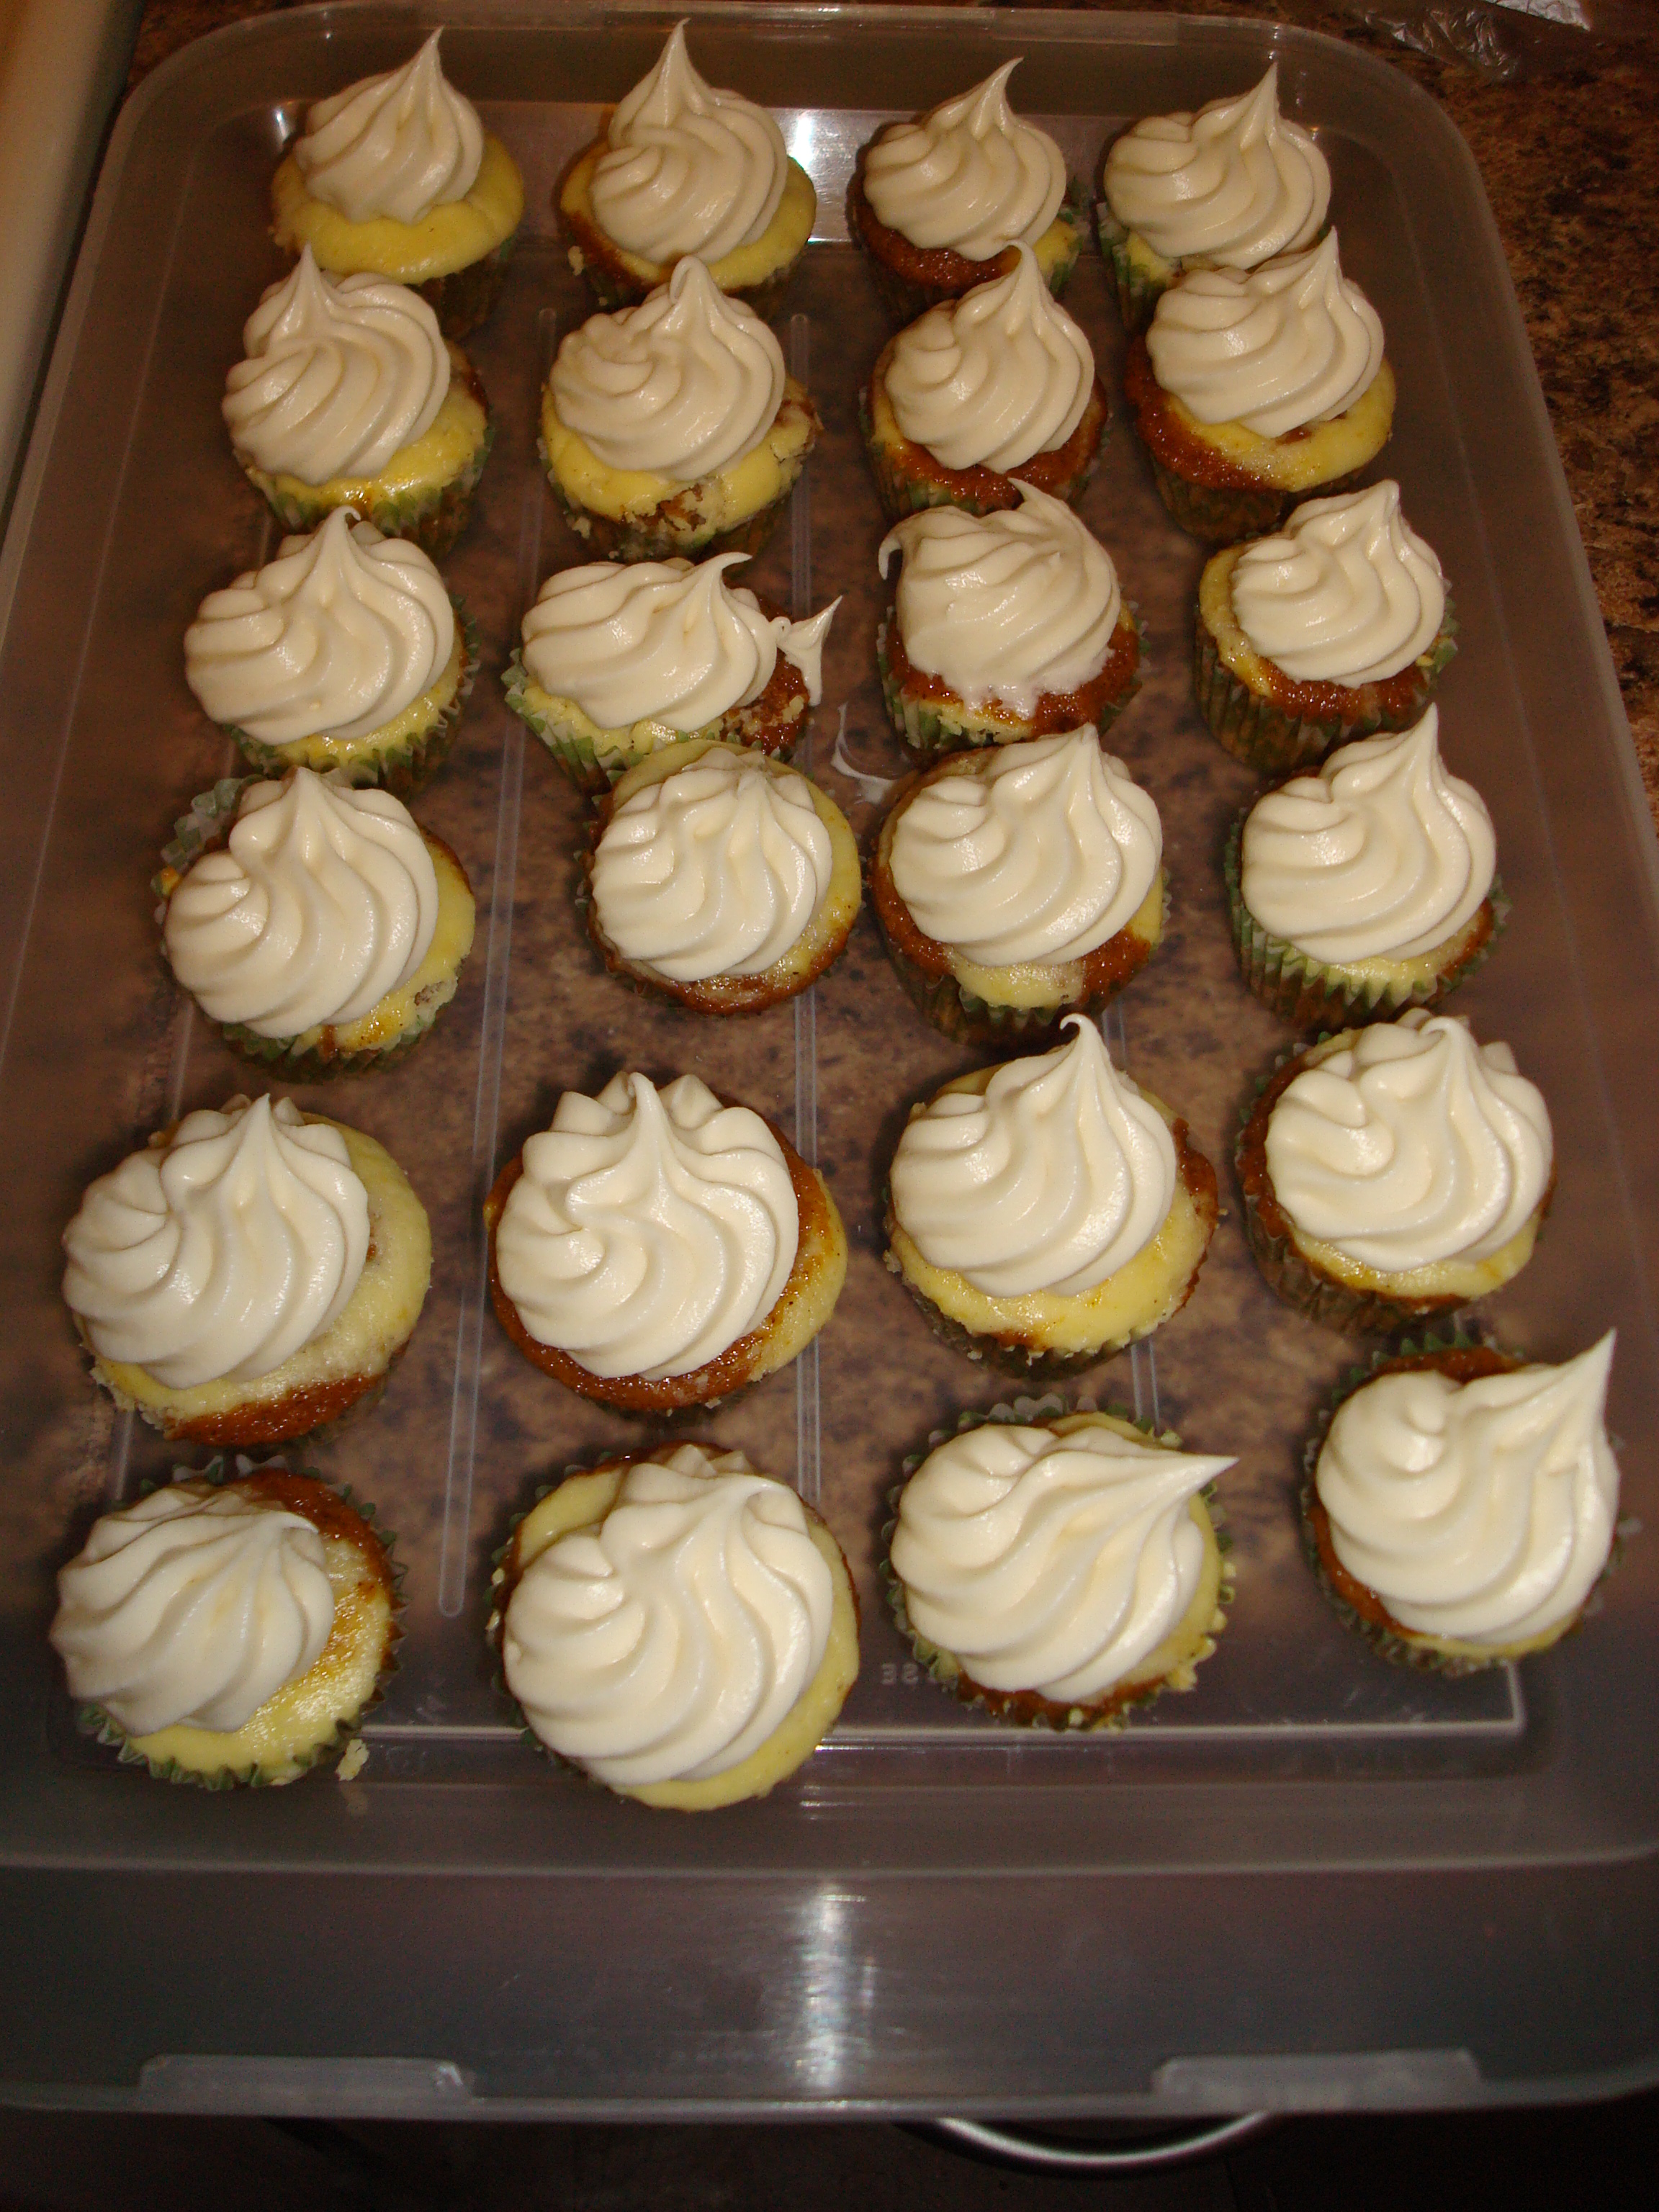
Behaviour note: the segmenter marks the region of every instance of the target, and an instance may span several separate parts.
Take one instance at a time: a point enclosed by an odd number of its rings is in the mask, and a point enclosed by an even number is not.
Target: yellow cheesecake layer
[[[781,201],[762,237],[706,264],[718,288],[729,294],[756,289],[795,260],[809,241],[817,210],[817,194],[810,179],[793,160],[788,160]],[[599,161],[610,148],[603,140],[587,150],[570,169],[560,193],[560,210],[598,230],[617,263],[648,291],[668,281],[672,264],[659,264],[624,248],[605,234],[591,204],[591,181]],[[572,264],[579,271],[582,264],[580,249],[573,249]]]
[[[398,450],[379,475],[373,477],[337,477],[315,486],[286,472],[267,472],[244,460],[248,476],[267,497],[309,510],[349,507],[366,515],[385,504],[438,493],[463,476],[479,455],[488,433],[488,411],[470,387],[470,367],[464,354],[453,343],[448,345],[453,366],[450,385],[436,417],[422,435]]]
[[[452,652],[436,682],[395,717],[374,730],[348,739],[320,732],[284,744],[262,747],[292,765],[304,764],[321,774],[336,768],[349,771],[356,765],[378,762],[402,750],[432,729],[453,706],[466,669],[465,623],[458,611]]]
[[[486,132],[477,176],[466,194],[458,201],[435,204],[417,222],[409,224],[387,216],[353,222],[334,207],[311,196],[292,153],[283,161],[272,179],[273,235],[278,246],[297,256],[308,243],[320,268],[334,276],[368,271],[412,287],[483,259],[516,230],[524,211],[524,188],[519,169],[500,139]]]
[[[723,470],[699,481],[698,513],[702,524],[718,531],[732,527],[781,499],[798,477],[815,435],[815,416],[806,392],[793,378],[787,378],[779,412],[756,446]],[[604,463],[556,415],[550,378],[544,391],[541,411],[542,439],[548,468],[573,505],[614,520],[644,518],[688,488],[684,482],[651,471],[614,470]]]
[[[1395,404],[1395,380],[1386,357],[1371,382],[1343,414],[1285,437],[1267,437],[1238,422],[1201,423],[1174,393],[1165,391],[1163,397],[1172,418],[1186,435],[1224,456],[1261,483],[1290,493],[1307,491],[1342,478],[1366,465],[1389,441]]]

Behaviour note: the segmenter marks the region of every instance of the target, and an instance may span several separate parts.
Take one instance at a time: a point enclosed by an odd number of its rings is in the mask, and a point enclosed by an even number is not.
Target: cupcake
[[[860,422],[885,512],[894,520],[914,510],[951,503],[977,515],[1018,504],[1017,483],[1030,483],[1070,502],[1079,497],[1096,466],[1109,409],[1087,337],[1047,291],[1030,249],[1021,244],[1014,270],[931,309],[888,342],[860,399]]]
[[[1004,744],[1091,725],[1103,732],[1138,688],[1141,641],[1109,554],[1065,503],[1029,486],[1019,488],[1020,506],[977,518],[951,506],[906,517],[883,540],[878,559],[884,577],[896,551],[903,562],[892,605],[877,635],[883,694],[896,732],[911,749],[925,757],[966,746]]]
[[[440,32],[434,32],[410,62],[315,103],[272,180],[273,233],[278,246],[296,256],[308,247],[320,269],[337,277],[363,273],[415,289],[433,309],[446,336],[459,340],[485,319],[496,296],[523,211],[525,190],[518,167],[499,138],[484,131],[475,107],[447,82],[439,55]]]
[[[848,231],[866,255],[880,297],[895,323],[908,322],[932,306],[1011,269],[1015,245],[1030,246],[1044,281],[1057,295],[1076,262],[1085,225],[1081,210],[1069,201],[1064,155],[1048,134],[1018,118],[1008,103],[1007,83],[1018,60],[1005,64],[982,83],[908,122],[889,123],[860,150],[848,198]]]
[[[806,989],[842,951],[860,905],[860,878],[858,845],[841,809],[805,775],[748,749],[697,738],[671,746],[629,771],[601,807],[586,867],[589,933],[613,973],[700,1013],[757,1012]]]
[[[1519,1073],[1507,1044],[1477,1045],[1466,1021],[1413,1007],[1396,1021],[1342,1032],[1285,1061],[1264,1087],[1242,1130],[1237,1156],[1249,1241],[1267,1280],[1292,1304],[1328,1325],[1352,1332],[1381,1331],[1454,1310],[1501,1287],[1527,1263],[1553,1191],[1552,1126],[1541,1093]]]
[[[495,1309],[512,1340],[533,1364],[574,1390],[631,1413],[658,1414],[714,1403],[792,1361],[830,1317],[848,1264],[845,1233],[827,1184],[757,1113],[720,1099],[690,1073],[659,1090],[641,1073],[620,1073],[594,1097],[566,1091],[548,1131],[532,1137],[497,1182],[486,1205]]]
[[[301,1114],[291,1101],[234,1097],[221,1109],[193,1111],[89,1186],[63,1238],[68,1258],[62,1293],[92,1358],[94,1379],[169,1437],[227,1449],[290,1440],[331,1421],[380,1387],[411,1335],[428,1290],[432,1246],[426,1213],[401,1170],[374,1139],[319,1115]]]
[[[817,201],[811,179],[787,153],[772,115],[738,93],[709,87],[690,60],[684,22],[676,26],[653,70],[611,112],[601,137],[575,157],[557,187],[557,211],[573,270],[584,277],[598,307],[608,310],[635,302],[667,281],[675,264],[688,254],[702,260],[720,291],[745,299],[760,316],[771,315],[811,234]]]
[[[871,869],[872,899],[896,969],[920,1011],[947,1035],[991,1042],[1025,1041],[1053,1028],[1063,1013],[1101,1008],[1137,974],[1162,939],[1166,898],[1160,818],[1155,804],[1087,726],[1070,733],[945,757],[902,792],[883,824]]]
[[[267,289],[243,330],[245,357],[228,372],[222,409],[238,463],[287,530],[311,531],[334,508],[348,507],[389,536],[412,538],[434,556],[449,549],[462,529],[494,435],[487,399],[466,356],[444,340],[432,307],[406,287],[367,273],[333,281],[321,274],[307,245],[289,276]]]
[[[1216,1175],[1188,1142],[1184,1121],[1113,1068],[1097,1027],[1075,1013],[1064,1018],[1071,1036],[1055,1050],[960,1076],[911,1113],[890,1167],[887,1260],[947,1343],[1020,1374],[1060,1375],[1092,1364],[1152,1332],[1190,1297],[1218,1217]]]
[[[1330,196],[1329,167],[1311,133],[1279,113],[1275,60],[1253,90],[1210,101],[1199,111],[1141,118],[1115,139],[1108,152],[1097,216],[1101,247],[1113,271],[1123,323],[1132,334],[1146,327],[1164,290],[1187,268],[1205,267],[1246,270],[1313,244],[1324,228]]]
[[[1392,1018],[1411,1004],[1434,1006],[1485,959],[1508,911],[1496,874],[1495,834],[1480,794],[1444,769],[1437,746],[1437,710],[1431,705],[1419,723],[1406,732],[1354,740],[1334,751],[1316,773],[1294,776],[1261,797],[1235,828],[1225,854],[1224,876],[1235,943],[1245,981],[1261,1000],[1300,1027],[1346,1027]]]
[[[339,507],[312,533],[283,539],[275,559],[205,599],[185,638],[185,678],[199,702],[255,767],[277,775],[292,766],[338,771],[354,785],[379,785],[407,794],[425,783],[451,748],[477,663],[477,644],[464,612],[423,551]]]
[[[1389,1659],[1456,1674],[1515,1660],[1552,1645],[1576,1624],[1609,1561],[1616,1531],[1620,1475],[1605,1428],[1605,1404],[1614,1343],[1611,1330],[1588,1351],[1559,1366],[1528,1364],[1484,1345],[1441,1347],[1391,1360],[1341,1401],[1308,1450],[1310,1480],[1303,1493],[1304,1530],[1317,1576],[1340,1612]]]
[[[562,340],[543,395],[540,447],[552,490],[572,527],[594,554],[626,561],[705,556],[724,550],[757,553],[768,540],[820,431],[816,407],[804,388],[786,373],[779,343],[763,320],[720,291],[704,263],[690,255],[678,261],[670,279],[635,307],[592,318]]]
[[[254,1468],[229,1480],[188,1474],[99,1518],[81,1553],[58,1573],[59,1607],[49,1633],[88,1730],[160,1779],[212,1788],[290,1783],[343,1745],[391,1669],[398,1605],[389,1548],[362,1510],[312,1475],[278,1464]]]
[[[1235,1460],[1186,1453],[1174,1435],[1153,1438],[1118,1415],[1087,1411],[1036,1424],[990,1419],[945,1440],[925,1457],[897,1495],[888,1582],[900,1626],[934,1677],[997,1718],[1065,1729],[1116,1724],[1128,1708],[1168,1687],[1188,1690],[1224,1622],[1224,1561],[1207,1503],[1208,1487]]]
[[[453,994],[474,935],[475,904],[465,872],[448,846],[421,829],[390,793],[361,790],[298,765],[279,781],[234,780],[198,799],[157,878],[163,951],[175,978],[234,1050],[294,1082],[386,1066],[417,1045]]]
[[[1321,759],[1336,744],[1376,730],[1406,729],[1422,719],[1439,674],[1455,653],[1455,623],[1437,557],[1404,521],[1397,483],[1386,481],[1364,490],[1306,502],[1296,508],[1279,533],[1218,551],[1202,571],[1197,603],[1194,687],[1198,708],[1223,749],[1264,773],[1280,773]]]
[[[504,676],[507,700],[581,790],[602,794],[623,775],[665,748],[697,737],[787,757],[808,726],[808,708],[821,699],[823,647],[839,599],[804,622],[794,622],[744,587],[727,584],[726,572],[749,556],[732,551],[696,566],[684,558],[625,564],[601,561],[549,576],[522,623],[522,640]]]
[[[1301,494],[1345,490],[1388,441],[1392,425],[1395,385],[1377,314],[1359,288],[1343,275],[1334,228],[1316,246],[1277,258],[1249,272],[1199,268],[1185,272],[1160,296],[1148,331],[1130,343],[1124,385],[1164,504],[1178,524],[1195,536],[1222,544],[1274,529]]]
[[[859,1672],[859,1608],[846,1561],[830,1529],[786,1484],[754,1468],[743,1454],[686,1443],[672,1450],[623,1455],[565,1478],[518,1523],[496,1571],[490,1635],[501,1653],[503,1679],[536,1740],[597,1782],[653,1807],[703,1811],[764,1796],[800,1766],[835,1721]]]

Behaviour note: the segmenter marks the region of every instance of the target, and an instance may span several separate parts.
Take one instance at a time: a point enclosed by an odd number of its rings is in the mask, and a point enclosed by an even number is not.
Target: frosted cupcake
[[[696,737],[787,757],[808,726],[808,708],[821,699],[823,647],[839,599],[804,622],[793,622],[726,577],[747,556],[732,551],[695,566],[686,560],[584,565],[549,576],[523,621],[522,639],[504,676],[507,700],[581,790],[602,794],[619,777],[659,751]]]
[[[333,281],[321,274],[307,245],[290,276],[267,290],[243,329],[244,358],[228,372],[222,409],[238,462],[287,530],[310,531],[332,509],[347,507],[390,536],[413,538],[434,556],[447,550],[462,529],[494,435],[487,399],[466,356],[444,340],[431,307],[405,287],[366,273]]]
[[[543,395],[540,449],[552,489],[572,527],[594,554],[628,561],[704,556],[725,550],[757,553],[769,538],[819,433],[817,411],[803,386],[787,375],[778,340],[759,318],[721,293],[702,262],[690,255],[678,262],[669,280],[636,307],[591,319],[562,341]]]
[[[1363,491],[1306,502],[1296,508],[1279,532],[1214,554],[1202,573],[1197,605],[1194,684],[1195,701],[1223,748],[1264,773],[1281,772],[1323,757],[1334,745],[1373,731],[1408,728],[1422,718],[1440,673],[1455,653],[1455,624],[1438,558],[1404,520],[1397,483],[1386,481]]]
[[[947,1035],[991,1042],[1037,1039],[1066,1013],[1101,1008],[1138,973],[1162,939],[1167,898],[1157,806],[1087,726],[1070,733],[946,757],[902,791],[883,825],[871,869],[872,897],[895,968],[920,1012]]]
[[[289,1440],[319,1428],[377,1389],[411,1335],[428,1286],[431,1249],[428,1217],[400,1169],[372,1137],[319,1115],[302,1115],[291,1101],[234,1097],[220,1109],[192,1112],[89,1186],[63,1238],[68,1258],[62,1293],[93,1358],[94,1379],[169,1437],[227,1449]]]
[[[573,270],[583,276],[599,307],[611,309],[634,302],[667,281],[672,267],[687,254],[701,258],[721,291],[744,298],[762,317],[772,314],[811,232],[817,202],[811,181],[788,155],[772,115],[736,92],[711,88],[689,58],[684,21],[676,26],[652,70],[611,112],[600,137],[576,157],[560,180],[556,208]]]
[[[958,1077],[911,1114],[890,1167],[887,1266],[899,1275],[942,1337],[969,1354],[1025,1375],[1070,1373],[1107,1358],[1167,1321],[1191,1296],[1218,1218],[1216,1175],[1188,1142],[1184,1121],[1113,1067],[1097,1026],[1079,1015],[1066,1017],[1071,1037],[1055,1050]]]
[[[549,1130],[531,1138],[496,1183],[484,1210],[491,1241],[491,1290],[501,1325],[532,1364],[578,1393],[633,1413],[659,1414],[718,1401],[793,1360],[829,1318],[846,1275],[846,1237],[829,1187],[758,1113],[720,1100],[695,1076],[683,1075],[659,1091],[643,1074],[622,1073],[595,1097],[565,1092]]]
[[[310,106],[302,131],[276,172],[270,191],[277,246],[296,255],[308,246],[320,268],[334,276],[366,273],[416,289],[433,309],[446,336],[460,339],[485,319],[496,295],[524,209],[523,182],[516,165],[500,140],[483,130],[476,109],[444,77],[435,31],[410,61],[396,70],[364,79]]]
[[[614,1791],[654,1807],[698,1812],[763,1796],[799,1768],[835,1721],[858,1673],[858,1605],[845,1559],[829,1527],[783,1483],[754,1468],[742,1453],[686,1443],[672,1450],[624,1455],[565,1478],[518,1525],[497,1568],[489,1634],[501,1653],[503,1678],[532,1733],[545,1747]]]
[[[878,562],[884,577],[896,551],[903,562],[892,605],[878,633],[878,656],[884,698],[896,729],[910,749],[925,757],[962,747],[1006,744],[1091,725],[1104,732],[1137,688],[1141,641],[1109,554],[1065,503],[1030,487],[1020,488],[1018,507],[976,517],[950,506],[906,517],[882,541]]]

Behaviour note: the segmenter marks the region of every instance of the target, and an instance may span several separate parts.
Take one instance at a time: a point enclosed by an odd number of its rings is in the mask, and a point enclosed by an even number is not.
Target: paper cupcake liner
[[[516,228],[487,255],[463,267],[424,282],[413,288],[436,313],[441,333],[447,338],[459,343],[485,321],[495,301],[517,240]]]
[[[1096,230],[1099,246],[1113,276],[1120,313],[1126,331],[1131,337],[1148,326],[1166,284],[1134,263],[1128,249],[1129,232],[1118,222],[1104,198],[1096,204]]]
[[[1016,720],[999,721],[977,714],[960,701],[918,700],[908,696],[892,673],[886,648],[889,629],[895,617],[891,609],[878,627],[877,661],[884,700],[894,730],[910,750],[927,762],[948,752],[990,744],[1021,742],[1035,735],[1030,724]],[[1145,630],[1133,608],[1131,614],[1142,645],[1134,673],[1116,698],[1097,704],[1093,722],[1102,738],[1140,688],[1148,667]]]
[[[472,495],[493,445],[495,425],[488,421],[480,444],[459,473],[443,485],[425,486],[392,497],[345,502],[385,535],[414,541],[434,559],[451,550],[470,515]],[[244,471],[288,532],[308,532],[319,526],[336,504],[311,491],[302,497],[278,490],[270,478],[244,459]]]
[[[1315,495],[1310,491],[1295,495],[1271,486],[1209,486],[1191,483],[1171,470],[1148,449],[1157,486],[1170,516],[1188,534],[1221,545],[1273,532],[1299,499]],[[1318,496],[1336,491],[1349,481],[1317,487]]]
[[[523,664],[521,649],[514,647],[501,677],[507,705],[531,729],[582,793],[603,797],[628,771],[651,756],[629,750],[622,742],[626,732],[601,732],[599,743],[571,717],[538,711],[531,707],[526,692],[532,680]],[[727,744],[752,744],[752,740],[732,728],[730,714],[695,732],[684,733],[677,742],[702,739]],[[804,713],[778,739],[755,746],[769,758],[786,763],[792,758],[799,732],[805,727],[807,718]]]
[[[890,521],[899,521],[909,514],[951,505],[975,516],[1006,510],[1018,504],[1018,476],[992,471],[1008,489],[981,495],[959,481],[945,481],[918,472],[907,458],[905,447],[884,444],[876,435],[868,405],[867,387],[860,386],[857,401],[858,421],[883,507]],[[1097,471],[1110,425],[1109,413],[1103,417],[1099,436],[1073,474],[1052,486],[1052,495],[1075,506]],[[952,471],[954,477],[968,472]]]
[[[709,523],[689,523],[675,520],[669,512],[670,501],[643,516],[604,517],[577,504],[556,478],[549,463],[544,441],[538,436],[538,448],[547,480],[563,515],[591,557],[626,562],[661,561],[679,557],[700,561],[729,550],[757,556],[769,542],[787,507],[806,456],[805,450],[787,485],[773,501],[738,523],[721,530]]]

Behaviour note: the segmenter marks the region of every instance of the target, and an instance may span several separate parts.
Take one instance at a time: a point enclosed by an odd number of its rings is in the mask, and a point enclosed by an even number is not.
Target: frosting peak
[[[312,106],[293,155],[310,192],[356,223],[385,216],[407,225],[419,222],[434,206],[463,199],[477,179],[483,153],[483,130],[477,111],[444,77],[439,54],[440,31],[434,31],[409,63],[394,70],[365,79]]]
[[[1397,483],[1387,480],[1362,491],[1310,501],[1297,507],[1279,532],[1245,545],[1234,568],[1231,589],[1235,616],[1251,646],[1297,681],[1358,684],[1386,679],[1408,667],[1434,642],[1444,615],[1447,592],[1437,558],[1404,521]]]
[[[865,156],[864,192],[878,221],[922,249],[950,248],[970,261],[987,261],[1013,242],[1035,246],[1058,214],[1066,189],[1064,156],[1049,135],[1016,117],[1007,100],[1007,84],[1018,60],[1005,64],[983,82],[911,122],[891,125],[875,139]]]

